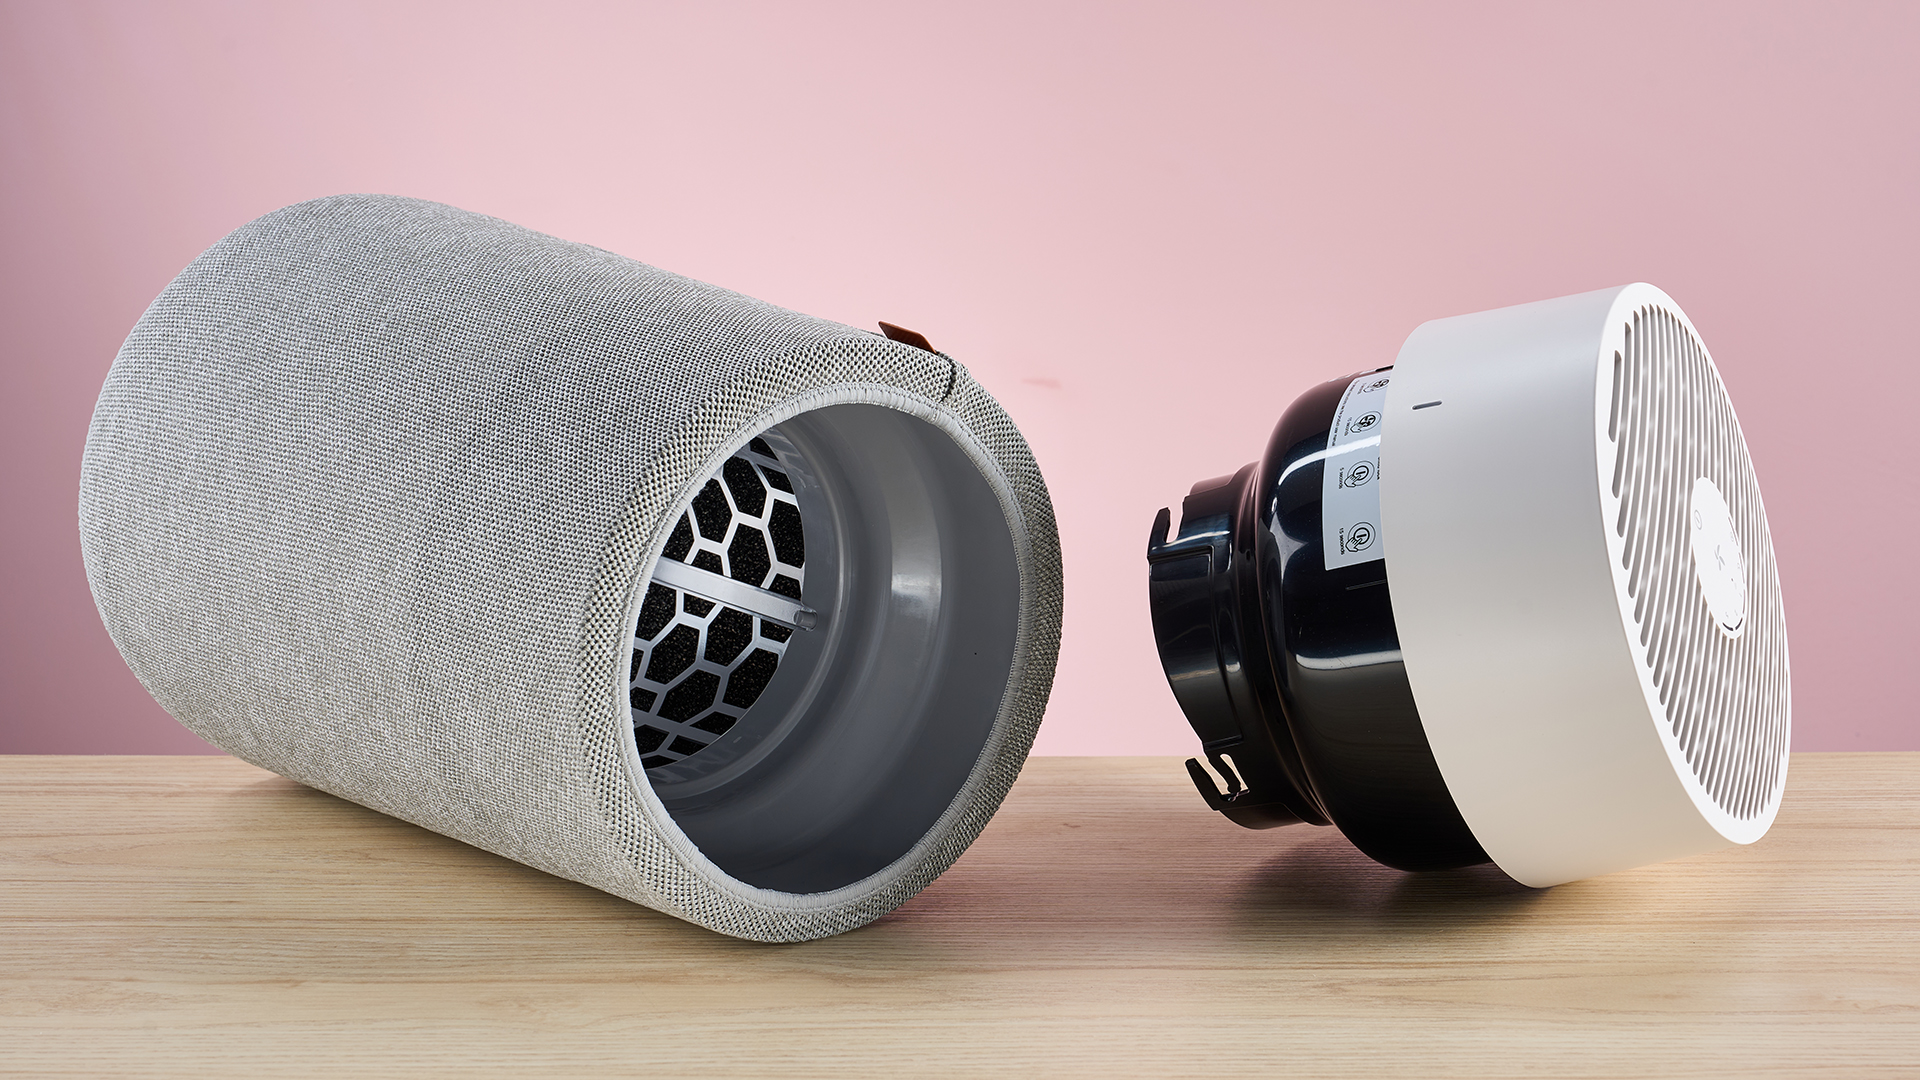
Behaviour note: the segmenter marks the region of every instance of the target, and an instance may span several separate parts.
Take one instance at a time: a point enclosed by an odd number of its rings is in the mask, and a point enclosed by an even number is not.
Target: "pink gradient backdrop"
[[[117,346],[148,301],[198,251],[247,219],[296,200],[351,190],[411,194],[481,211],[859,326],[882,318],[919,329],[971,367],[1027,431],[1055,494],[1066,548],[1069,606],[1060,676],[1039,748],[1050,753],[1174,753],[1191,745],[1154,660],[1144,603],[1142,549],[1150,517],[1195,481],[1251,461],[1283,406],[1313,381],[1386,362],[1421,320],[1646,278],[1681,301],[1713,347],[1743,419],[1769,503],[1792,625],[1799,749],[1920,748],[1910,706],[1916,584],[1915,437],[1899,411],[1920,392],[1913,347],[1920,280],[1920,5],[1604,4],[1291,5],[47,4],[0,1],[0,346],[4,352],[0,752],[198,752],[206,749],[145,696],[101,629],[83,580],[75,523],[78,462],[92,402]]]

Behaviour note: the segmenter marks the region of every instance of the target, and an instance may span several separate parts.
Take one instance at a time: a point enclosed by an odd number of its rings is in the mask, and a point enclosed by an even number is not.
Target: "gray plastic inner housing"
[[[804,603],[816,625],[792,633],[770,683],[733,726],[701,751],[645,773],[676,823],[713,863],[735,878],[754,886],[797,893],[825,892],[850,885],[892,864],[929,832],[963,786],[989,738],[1011,675],[1020,608],[1020,582],[1014,540],[1001,503],[973,460],[938,426],[878,405],[846,404],[805,413],[758,434],[776,449],[794,487],[805,535]]]

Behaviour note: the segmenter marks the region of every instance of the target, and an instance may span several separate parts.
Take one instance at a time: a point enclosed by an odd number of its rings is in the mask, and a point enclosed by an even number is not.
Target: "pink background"
[[[83,580],[75,523],[78,462],[93,399],[121,339],[156,292],[201,249],[250,218],[294,201],[350,190],[412,194],[487,213],[858,326],[883,318],[924,331],[999,396],[1031,439],[1058,502],[1070,598],[1060,676],[1039,748],[1048,753],[1176,753],[1193,745],[1156,667],[1144,604],[1142,549],[1151,516],[1196,481],[1251,461],[1284,405],[1314,381],[1387,362],[1421,320],[1644,279],[1673,293],[1713,347],[1743,421],[1766,493],[1791,617],[1799,749],[1920,748],[1910,709],[1919,516],[1914,495],[1915,297],[1920,295],[1920,4],[941,5],[0,3],[1,475],[0,752],[200,752],[206,748],[147,698],[102,631]]]

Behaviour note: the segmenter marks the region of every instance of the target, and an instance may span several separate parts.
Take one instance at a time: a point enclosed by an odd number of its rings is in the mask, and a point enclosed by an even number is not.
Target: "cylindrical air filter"
[[[1790,721],[1787,639],[1770,532],[1742,433],[1715,365],[1685,315],[1660,289],[1641,284],[1426,323],[1409,337],[1394,365],[1317,386],[1287,408],[1259,462],[1193,488],[1174,538],[1163,509],[1148,542],[1155,639],[1177,700],[1201,739],[1214,776],[1195,759],[1187,766],[1207,803],[1247,827],[1331,822],[1375,860],[1410,870],[1493,862],[1518,881],[1539,887],[1759,838],[1773,821],[1785,784]]]
[[[951,864],[983,827],[1017,775],[1045,706],[1057,656],[1062,601],[1059,547],[1049,498],[1028,447],[1000,407],[959,365],[911,332],[864,333],[489,218],[418,200],[346,195],[288,207],[241,228],[196,259],[151,306],[119,353],[94,414],[83,467],[80,531],[94,597],[117,646],[158,701],[195,732],[246,761],[509,857],[742,938],[797,941],[855,928],[900,905]]]

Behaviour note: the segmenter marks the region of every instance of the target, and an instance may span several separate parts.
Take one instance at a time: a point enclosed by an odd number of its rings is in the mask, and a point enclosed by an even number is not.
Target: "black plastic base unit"
[[[1180,532],[1169,539],[1170,513],[1159,511],[1148,542],[1149,592],[1156,642],[1171,686],[1225,791],[1196,759],[1186,764],[1207,804],[1244,827],[1267,828],[1303,822],[1337,826],[1360,850],[1381,863],[1404,870],[1446,869],[1490,861],[1458,812],[1433,757],[1405,671],[1392,610],[1390,581],[1383,560],[1327,569],[1322,544],[1323,462],[1333,417],[1350,378],[1341,378],[1304,393],[1284,413],[1260,459],[1232,475],[1198,483],[1184,501]]]

